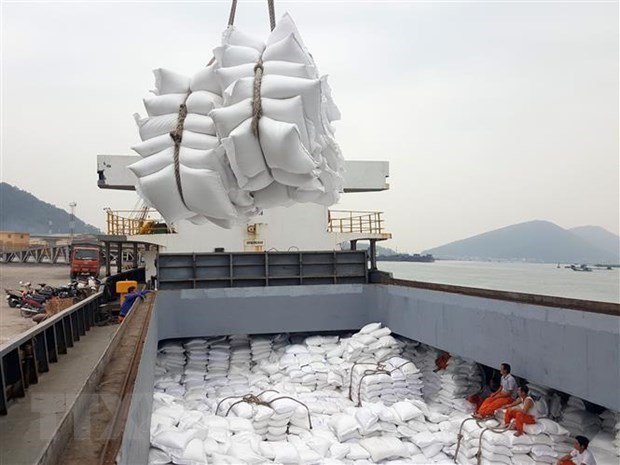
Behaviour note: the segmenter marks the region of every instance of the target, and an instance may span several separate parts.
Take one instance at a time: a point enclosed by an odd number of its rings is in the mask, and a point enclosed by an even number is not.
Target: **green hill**
[[[620,237],[598,226],[580,226],[582,227],[571,228],[569,231],[585,240],[595,246],[601,248],[610,252],[617,259],[612,263],[616,264],[620,264]]]
[[[486,259],[524,261],[555,263],[618,263],[618,254],[606,247],[607,242],[601,244],[594,239],[587,240],[579,235],[547,221],[531,221],[502,228],[427,250],[423,253],[432,253],[436,258],[453,259]],[[613,235],[618,242],[618,236]]]
[[[0,187],[0,230],[26,232],[33,234],[57,234],[70,232],[70,214],[64,210],[46,202],[40,200],[31,194],[7,183],[1,182]],[[103,234],[99,229],[76,218],[75,223],[75,234]]]

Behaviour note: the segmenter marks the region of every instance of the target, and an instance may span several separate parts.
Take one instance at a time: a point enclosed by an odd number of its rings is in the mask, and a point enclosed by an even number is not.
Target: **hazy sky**
[[[386,160],[390,162],[390,192],[346,195],[337,209],[385,210],[386,227],[395,235],[390,245],[406,251],[417,251],[517,222],[545,219],[566,227],[592,224],[619,233],[618,2],[286,2],[276,0],[276,14],[291,13],[322,73],[328,74],[334,97],[343,114],[335,133],[347,160]],[[96,154],[133,154],[128,148],[139,140],[132,114],[143,111],[142,99],[153,86],[152,68],[167,67],[190,75],[207,64],[226,24],[230,2],[2,2],[2,179],[63,208],[76,200],[78,217],[103,229],[105,207],[128,210],[136,204],[136,193],[99,190],[96,186]],[[240,2],[236,23],[242,30],[265,37],[269,30],[265,2]]]

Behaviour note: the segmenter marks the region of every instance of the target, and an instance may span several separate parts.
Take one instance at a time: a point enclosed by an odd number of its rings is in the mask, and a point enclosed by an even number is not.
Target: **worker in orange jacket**
[[[475,418],[484,418],[493,416],[496,410],[512,403],[516,396],[517,383],[514,377],[511,373],[511,366],[507,363],[502,363],[500,367],[501,380],[499,388],[481,403],[474,415]]]
[[[529,396],[529,388],[526,386],[520,386],[518,389],[517,399],[507,406],[504,418],[504,424],[509,425],[514,424],[516,431],[515,436],[521,436],[524,431],[523,429],[525,424],[535,424],[536,420],[535,413],[535,404],[533,398]]]

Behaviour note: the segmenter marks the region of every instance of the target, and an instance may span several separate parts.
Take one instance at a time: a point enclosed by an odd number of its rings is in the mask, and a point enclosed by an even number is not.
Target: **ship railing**
[[[104,289],[45,320],[21,335],[0,345],[0,415],[7,415],[9,403],[12,399],[25,397],[29,386],[38,383],[42,374],[48,372],[51,364],[58,362],[59,356],[67,353],[68,349],[74,347],[75,343],[95,325],[99,306],[104,299]]]
[[[384,233],[384,227],[383,212],[376,211],[328,210],[328,232],[343,233],[354,233],[379,234]]]
[[[159,234],[175,233],[174,229],[166,224],[157,211],[153,209],[131,210],[116,210],[106,209],[107,218],[106,219],[108,235],[126,235]]]

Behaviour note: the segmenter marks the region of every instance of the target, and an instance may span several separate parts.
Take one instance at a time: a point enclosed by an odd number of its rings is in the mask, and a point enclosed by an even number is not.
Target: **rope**
[[[276,25],[274,0],[267,0],[268,7],[270,26],[271,31],[273,31]],[[232,0],[229,15],[228,22],[228,26],[232,26],[234,23],[236,14],[237,4],[237,0]]]
[[[309,425],[309,429],[313,429],[311,420],[310,411],[307,405],[304,403],[298,400],[288,396],[281,396],[271,400],[270,403],[272,403],[277,400],[284,399],[289,399],[294,401],[298,403],[304,407],[307,411],[308,421]]]
[[[279,392],[275,390],[271,389],[263,391],[262,392],[255,396],[251,394],[250,394],[243,396],[229,396],[224,398],[217,404],[215,412],[215,415],[217,415],[221,404],[227,400],[232,399],[236,399],[240,398],[242,399],[248,397],[257,398],[267,392],[274,392],[279,394]],[[230,407],[225,415],[227,416],[230,410]],[[253,403],[252,401],[248,401],[248,403]],[[236,405],[235,403],[233,406]]]
[[[269,15],[270,25],[271,31],[273,31],[275,27],[276,23],[275,20],[275,11],[274,0],[268,0],[268,5]]]
[[[262,116],[261,88],[263,73],[263,67],[262,56],[258,61],[254,68],[254,80],[253,84],[252,107],[252,120],[251,124],[252,132],[256,138],[260,137],[258,128],[259,120]]]
[[[219,402],[216,408],[215,415],[217,415],[221,404],[227,400],[232,399],[239,398],[241,399],[230,405],[224,416],[228,416],[233,407],[241,403],[245,403],[265,406],[275,410],[272,405],[275,401],[283,399],[289,399],[301,405],[306,409],[309,425],[309,429],[313,429],[309,407],[304,403],[290,396],[280,396],[267,401],[260,399],[260,396],[267,392],[279,392],[275,390],[266,390],[257,395],[249,394],[242,396],[230,396],[223,399]]]
[[[360,365],[377,365],[373,362],[355,362],[352,367],[351,370],[350,376],[349,393],[349,400],[353,401],[352,395],[353,379],[353,374],[355,366]]]
[[[403,367],[408,364],[414,364],[413,361],[406,361],[397,367],[391,370],[386,370],[384,364],[380,362],[376,364],[376,369],[372,370],[365,370],[362,375],[359,382],[358,393],[358,400],[357,407],[361,406],[361,386],[362,382],[365,377],[375,375],[382,374],[386,374],[390,375],[394,372],[401,369]],[[374,365],[374,363],[367,362],[363,362],[359,363],[356,362],[351,369],[350,385],[349,390],[349,398],[352,402],[352,393],[353,375],[354,367],[357,365]]]
[[[476,452],[477,465],[481,465],[482,459],[482,439],[485,432],[488,431],[496,432],[497,433],[506,431],[509,428],[508,425],[504,427],[490,427],[483,429],[483,430],[480,435],[479,440],[479,447],[477,453]],[[480,422],[477,422],[478,426],[480,426]]]
[[[229,15],[228,24],[228,26],[232,26],[234,23],[236,13],[237,1],[238,0],[232,0],[231,7]]]
[[[460,447],[461,441],[464,437],[462,433],[463,432],[464,424],[469,421],[471,420],[475,420],[477,425],[481,428],[485,428],[481,424],[481,420],[477,418],[473,417],[471,417],[464,419],[461,423],[459,430],[459,432],[457,435],[457,445],[455,453],[454,460],[455,464],[457,462],[458,454]]]
[[[182,187],[180,171],[180,166],[179,153],[182,140],[183,127],[185,119],[187,116],[187,110],[186,101],[190,94],[188,91],[183,102],[179,107],[177,124],[174,130],[169,133],[170,136],[174,142],[174,164],[175,176],[177,188],[183,204],[187,207],[184,198]]]
[[[482,431],[479,437],[478,446],[478,450],[475,455],[477,463],[477,465],[481,465],[482,457],[482,441],[484,433],[488,431],[499,433],[508,430],[509,426],[505,426],[485,427],[481,419],[470,417],[462,421],[459,430],[457,437],[457,446],[455,452],[454,459],[454,463],[457,463],[459,450],[460,450],[461,442],[464,437],[463,430],[465,423],[471,420],[475,420],[478,427],[482,428]]]
[[[264,71],[262,57],[261,55],[254,68],[254,75],[252,101],[252,116],[251,129],[255,137],[259,138],[259,121],[262,116],[262,109],[261,92],[262,80]],[[270,25],[271,31],[273,31],[276,25],[275,18],[275,11],[274,0],[268,0],[268,5]],[[231,14],[229,20],[229,25],[233,25],[231,21],[234,21],[234,14],[236,7],[236,0],[233,0],[233,4],[231,8]]]

